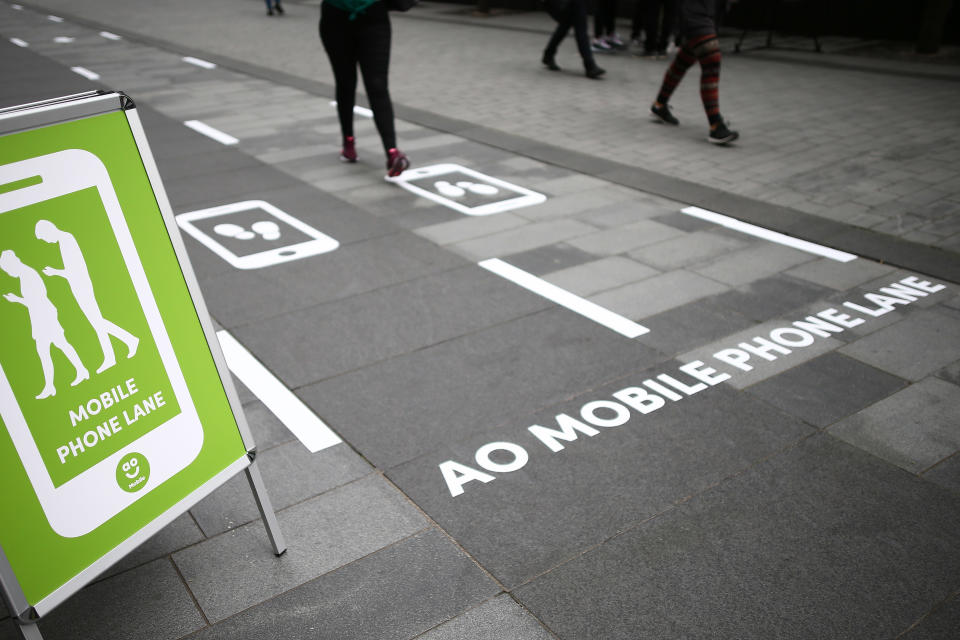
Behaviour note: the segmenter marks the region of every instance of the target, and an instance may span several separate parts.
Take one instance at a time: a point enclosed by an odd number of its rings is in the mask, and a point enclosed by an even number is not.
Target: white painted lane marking
[[[60,23],[64,22],[64,19],[61,17],[53,15],[49,15],[47,16],[48,20],[49,20],[53,22]]]
[[[183,122],[186,126],[225,145],[233,145],[239,142],[237,138],[218,130],[198,120],[191,120]]]
[[[519,208],[541,204],[548,199],[545,195],[450,162],[406,170],[398,177],[386,177],[385,179],[415,194],[467,215],[476,216],[490,215]]]
[[[15,10],[21,10],[23,9],[22,5],[16,4],[10,4],[11,8]]]
[[[308,450],[314,453],[342,442],[341,438],[324,423],[294,394],[278,379],[271,373],[241,344],[227,330],[221,330],[216,333],[228,367],[261,401],[304,445]]]
[[[214,63],[204,60],[190,56],[187,56],[182,58],[183,61],[193,65],[207,69],[214,69],[218,66]]]
[[[65,36],[58,36],[53,39],[54,43],[63,44],[67,44],[71,43],[75,41],[75,37]]]
[[[21,47],[25,48],[29,46],[27,42],[21,39],[17,38],[10,38],[9,41],[15,45]]]
[[[359,106],[355,106],[353,110],[354,113],[363,117],[372,118],[373,114],[372,110]],[[336,107],[337,105],[337,101],[331,101],[331,106]]]
[[[803,240],[741,221],[718,213],[696,207],[687,207],[681,211],[689,215],[718,224],[725,227],[803,251],[842,262],[849,262],[856,259],[856,255],[827,247]]]
[[[498,259],[494,258],[479,262],[479,266],[592,320],[631,339],[649,332],[649,329],[598,305]]]
[[[72,71],[91,80],[99,80],[100,78],[99,74],[83,67],[78,66],[74,67],[70,67]]]
[[[119,35],[106,31],[102,31],[98,34],[102,37],[107,39],[117,41],[123,38]]]

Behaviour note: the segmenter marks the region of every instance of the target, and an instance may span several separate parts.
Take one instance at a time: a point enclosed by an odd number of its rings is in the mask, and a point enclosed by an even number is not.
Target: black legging
[[[321,16],[319,28],[321,40],[330,60],[335,78],[337,107],[343,137],[353,136],[353,114],[357,81],[357,68],[359,64],[369,102],[374,115],[374,120],[385,150],[397,147],[393,110],[388,88],[388,75],[391,41],[391,27],[385,2],[376,2],[351,21],[347,12],[325,2],[321,6]]]
[[[565,4],[561,2],[548,3],[552,16],[557,22],[557,26],[549,41],[544,53],[544,58],[552,60],[556,54],[561,41],[565,38],[569,30],[573,27],[579,51],[586,69],[590,70],[596,66],[591,49],[587,26],[587,16],[584,0],[567,0]]]

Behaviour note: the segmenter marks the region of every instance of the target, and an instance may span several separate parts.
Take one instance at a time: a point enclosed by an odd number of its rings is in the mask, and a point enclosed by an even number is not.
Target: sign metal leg
[[[267,534],[273,547],[275,555],[280,556],[286,551],[287,547],[274,511],[256,461],[253,461],[245,472],[266,529]]]
[[[44,640],[37,624],[35,623],[18,623],[18,629],[23,640]]]

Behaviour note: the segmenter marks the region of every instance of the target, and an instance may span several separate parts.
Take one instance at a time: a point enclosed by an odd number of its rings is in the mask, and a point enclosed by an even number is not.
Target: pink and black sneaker
[[[397,177],[411,165],[407,157],[402,152],[395,148],[388,149],[387,158],[387,173],[388,177]]]
[[[357,162],[358,156],[355,147],[355,138],[352,136],[348,136],[343,138],[343,144],[340,156],[341,161],[351,163]]]

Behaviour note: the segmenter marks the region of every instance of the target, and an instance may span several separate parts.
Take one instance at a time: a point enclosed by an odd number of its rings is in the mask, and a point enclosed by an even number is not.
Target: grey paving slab
[[[631,251],[628,255],[639,261],[665,271],[681,268],[699,263],[747,246],[748,240],[733,238],[726,234],[718,233],[712,229],[688,233]]]
[[[420,228],[416,230],[417,234],[441,245],[449,244],[483,236],[528,224],[528,221],[506,212],[498,215],[471,217],[467,217],[452,221]]]
[[[917,381],[960,358],[960,315],[948,310],[915,310],[902,321],[867,336],[843,348],[842,353],[909,380]]]
[[[809,434],[812,428],[758,401],[723,386],[706,388],[680,401],[668,402],[648,414],[624,409],[630,418],[616,427],[602,426],[591,435],[571,432],[572,437],[555,440],[556,451],[529,432],[528,427],[535,424],[559,432],[558,415],[562,413],[584,422],[582,408],[592,401],[613,401],[613,394],[664,373],[684,377],[670,361],[654,369],[641,370],[579,396],[540,411],[517,415],[497,430],[487,430],[389,471],[390,478],[500,581],[511,588],[524,583],[645,520],[739,472]],[[492,474],[490,482],[466,481],[461,495],[453,496],[438,466],[448,460],[474,467],[477,449],[490,442],[508,442],[523,447],[530,459],[519,471]],[[621,414],[605,409],[596,414],[610,419]]]
[[[450,442],[458,440],[535,408],[549,405],[584,388],[590,388],[657,360],[656,352],[564,309],[551,309],[399,357],[298,390],[299,396],[378,468],[386,469]]]
[[[676,355],[738,332],[753,324],[753,320],[722,302],[724,293],[699,299],[643,319],[643,324],[650,332],[637,339],[665,354]]]
[[[956,631],[960,626],[960,598],[955,594],[926,617],[914,628],[902,636],[906,640],[949,640],[956,635]]]
[[[406,640],[463,611],[493,596],[499,589],[492,580],[443,534],[431,529],[372,554],[204,630],[194,637],[204,640],[219,638],[239,639],[282,638],[291,640],[312,639],[375,638],[385,640]]]
[[[243,410],[254,439],[258,451],[264,451],[291,441],[295,438],[292,432],[260,401],[248,391],[253,398],[243,405]]]
[[[463,260],[409,234],[397,233],[342,247],[333,252],[263,269],[244,271],[233,269],[208,277],[198,273],[203,294],[211,312],[225,327],[230,328],[338,299],[344,299],[361,293],[464,265]],[[187,242],[194,252],[207,249],[195,243]],[[244,291],[244,296],[237,296],[236,291]]]
[[[763,322],[777,317],[795,313],[800,309],[829,295],[832,291],[812,283],[782,275],[777,275],[753,281],[719,295],[715,299],[718,305],[725,306],[750,318],[757,322]]]
[[[514,592],[517,599],[562,638],[603,638],[613,640],[643,637],[728,638],[867,638],[896,637],[956,590],[959,561],[957,495],[911,476],[827,436],[817,436],[676,509],[631,530]]]
[[[747,388],[749,393],[762,399],[785,412],[817,427],[823,428],[876,403],[893,394],[908,384],[906,380],[891,375],[832,351],[771,378]]]
[[[174,561],[207,618],[213,622],[217,622],[407,537],[425,528],[428,523],[406,499],[379,476],[373,475],[277,513],[288,547],[286,553],[278,558],[274,556],[262,524],[256,521],[174,554]],[[363,504],[365,509],[356,509],[357,504]]]
[[[939,463],[924,473],[923,478],[952,490],[956,492],[960,492],[960,456],[954,455]]]
[[[805,362],[841,347],[843,343],[833,337],[816,337],[812,343],[804,347],[788,347],[770,340],[771,332],[783,328],[792,329],[792,319],[769,321],[732,334],[710,344],[701,346],[678,356],[679,360],[686,362],[698,360],[719,365],[719,369],[734,376],[724,383],[742,389],[782,373]],[[760,349],[765,355],[757,354],[741,347],[745,343]],[[739,353],[726,355],[728,350],[735,350]],[[802,320],[806,315],[798,315],[796,320]],[[731,365],[731,358],[739,363]],[[791,340],[798,336],[790,335]]]
[[[640,281],[659,274],[659,271],[622,256],[611,256],[583,264],[550,273],[544,278],[549,282],[581,296],[588,296],[598,292],[622,286],[629,283]]]
[[[582,250],[599,255],[612,255],[631,251],[643,246],[660,242],[669,238],[681,235],[681,231],[673,227],[650,220],[642,220],[629,225],[608,229],[569,240],[569,244]]]
[[[715,281],[685,270],[675,270],[635,283],[630,284],[592,296],[590,301],[634,320],[639,320],[688,303],[698,299],[725,291],[728,287]]]
[[[372,472],[372,468],[346,445],[341,443],[312,454],[298,439],[286,444],[258,453],[257,460],[275,510],[280,510],[358,479]],[[190,512],[205,535],[211,537],[252,521],[260,517],[245,474],[239,474],[191,508]]]
[[[753,246],[698,266],[692,269],[697,273],[732,286],[738,286],[776,274],[791,267],[814,260],[814,256],[794,249],[770,243]]]
[[[167,180],[164,184],[172,207],[179,212],[196,208],[253,199],[260,193],[299,186],[299,182],[288,176],[264,165],[235,170],[229,170],[214,174],[190,176]]]
[[[889,274],[894,271],[893,267],[862,258],[846,263],[841,264],[825,257],[796,267],[785,272],[787,275],[805,280],[841,291],[853,288]]]
[[[112,576],[169,555],[178,550],[201,541],[205,538],[203,533],[193,518],[189,513],[184,513],[176,518],[159,532],[145,542],[106,571],[98,580]]]
[[[513,266],[538,276],[583,264],[595,260],[595,255],[582,251],[564,243],[560,243],[505,256],[502,259]]]
[[[396,356],[413,351],[551,307],[552,303],[476,266],[467,266],[438,274],[430,275],[348,299],[291,313],[256,324],[248,325],[237,330],[237,337],[290,387],[296,388]],[[305,359],[304,353],[317,354]]]
[[[509,595],[503,594],[484,603],[437,627],[418,637],[418,640],[460,640],[466,638],[473,640],[552,640],[557,638],[548,631],[531,615],[516,603]]]
[[[911,472],[918,473],[949,457],[960,450],[960,434],[956,427],[956,418],[960,413],[960,387],[936,378],[928,378],[903,390],[840,422],[829,430],[833,435]]]
[[[169,559],[164,558],[88,586],[40,621],[39,628],[46,640],[84,640],[92,638],[107,640],[125,640],[147,635],[151,638],[174,640],[201,628],[205,623],[189,593]],[[0,639],[15,640],[21,637],[10,619],[0,624]]]
[[[594,231],[594,227],[574,220],[561,219],[552,221],[532,223],[521,228],[495,233],[479,238],[468,240],[450,245],[451,249],[470,259],[485,259],[530,250],[579,237]]]

